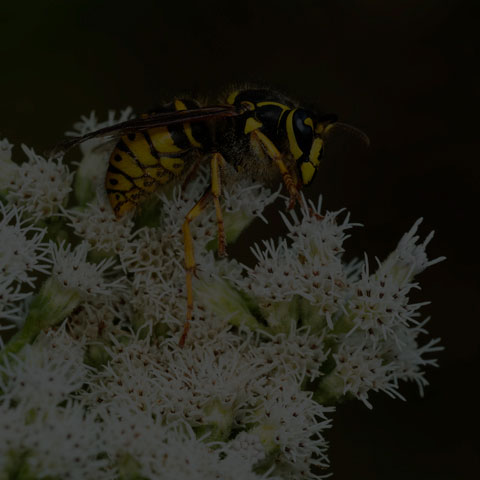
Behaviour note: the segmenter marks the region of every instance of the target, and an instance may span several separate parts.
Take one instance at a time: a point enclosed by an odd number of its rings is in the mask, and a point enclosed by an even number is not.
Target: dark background
[[[329,145],[325,161],[309,193],[315,198],[321,191],[327,209],[349,208],[353,221],[364,223],[347,245],[347,250],[384,258],[418,217],[425,217],[420,231],[424,237],[433,228],[437,233],[428,250],[431,258],[446,254],[448,259],[420,276],[422,290],[414,300],[433,300],[422,312],[433,317],[428,327],[433,337],[441,337],[446,350],[438,355],[440,368],[427,371],[430,384],[422,400],[413,385],[404,384],[401,391],[409,401],[392,400],[382,394],[373,396],[374,410],[370,411],[358,401],[339,406],[330,435],[332,469],[336,479],[466,479],[479,467],[473,422],[478,420],[477,405],[479,312],[478,297],[476,235],[479,159],[477,146],[479,77],[475,75],[478,62],[478,12],[473,1],[392,1],[378,0],[269,2],[55,1],[3,3],[0,19],[1,85],[0,134],[16,144],[23,142],[41,152],[53,146],[80,116],[95,109],[102,120],[108,110],[132,105],[137,113],[181,93],[208,94],[222,91],[232,83],[255,82],[273,86],[323,111],[336,112],[342,120],[360,127],[371,137],[371,147],[367,150],[355,139],[338,139]]]

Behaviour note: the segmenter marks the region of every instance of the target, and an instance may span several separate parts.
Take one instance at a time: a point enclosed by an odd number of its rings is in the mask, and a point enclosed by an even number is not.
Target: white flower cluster
[[[10,155],[0,158],[0,191],[4,191],[8,202],[21,208],[36,221],[50,217],[58,213],[59,209],[66,204],[70,192],[73,175],[59,157],[46,159],[35,153],[34,150],[22,145],[22,149],[27,156],[29,160],[19,165],[11,161]]]
[[[0,319],[2,327],[5,320],[20,325],[24,317],[23,301],[31,296],[31,292],[35,285],[36,278],[31,273],[48,273],[47,257],[48,245],[44,240],[46,229],[32,226],[30,222],[22,217],[23,212],[14,205],[5,205],[0,203]]]
[[[111,213],[111,208],[106,197],[106,192],[99,190],[95,200],[88,204],[86,208],[70,209],[65,211],[65,215],[70,221],[69,225],[74,229],[76,235],[85,239],[90,245],[92,249],[102,254],[111,255],[119,253],[128,246],[133,226],[133,220],[131,216],[125,216],[120,219],[116,219]]]
[[[436,363],[431,354],[441,349],[436,338],[421,342],[426,332],[420,304],[409,301],[412,290],[418,287],[416,275],[443,258],[429,260],[425,249],[432,236],[419,243],[417,221],[389,257],[372,272],[368,260],[344,263],[344,242],[354,225],[344,211],[321,212],[321,203],[305,205],[296,212],[280,213],[289,232],[281,239],[248,238],[256,263],[246,267],[237,258],[217,258],[217,222],[213,202],[191,225],[197,266],[193,280],[194,302],[192,325],[183,348],[177,345],[186,316],[186,284],[182,227],[183,219],[208,186],[208,171],[201,167],[194,179],[182,188],[165,186],[135,215],[116,220],[102,187],[109,156],[97,140],[82,146],[83,157],[76,171],[73,199],[66,203],[73,175],[60,159],[46,161],[26,148],[30,161],[18,166],[11,161],[11,145],[5,140],[0,143],[0,165],[10,181],[0,185],[0,326],[13,323],[20,329],[0,350],[0,478],[29,478],[206,480],[317,479],[328,475],[328,434],[336,401],[354,396],[370,408],[369,393],[378,390],[401,399],[400,380],[415,381],[422,393],[426,383],[424,367]],[[265,220],[263,211],[279,194],[243,180],[226,186],[221,201],[227,240],[232,243],[253,220]],[[75,126],[75,136],[118,122],[112,112],[107,122],[98,123],[93,114]],[[120,115],[120,121],[131,117],[130,109]],[[50,181],[57,186],[45,194]]]
[[[347,310],[346,323],[353,327],[339,335],[339,350],[334,356],[338,367],[330,374],[343,379],[343,394],[350,393],[362,400],[370,409],[372,406],[368,400],[368,391],[383,391],[393,396],[403,398],[398,391],[398,380],[412,380],[418,383],[421,395],[427,382],[421,367],[428,365],[436,365],[435,361],[422,356],[443,349],[437,345],[438,339],[431,340],[421,348],[418,343],[418,336],[426,331],[422,328],[426,321],[417,320],[420,316],[419,308],[429,302],[413,304],[409,302],[409,293],[419,285],[413,281],[414,275],[420,273],[428,266],[440,262],[443,257],[428,261],[425,251],[425,247],[434,234],[430,234],[422,245],[416,245],[418,237],[414,236],[421,221],[417,221],[409,232],[402,237],[397,248],[377,270],[374,274],[370,274],[367,261],[359,279],[351,284],[351,292],[346,305]]]

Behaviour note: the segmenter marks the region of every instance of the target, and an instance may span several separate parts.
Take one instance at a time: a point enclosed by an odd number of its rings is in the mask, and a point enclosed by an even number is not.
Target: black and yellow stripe
[[[206,133],[202,126],[194,128],[187,122],[182,124],[153,128],[122,136],[111,155],[105,181],[108,196],[117,218],[133,209],[160,185],[165,184],[182,174],[184,170],[186,153],[194,149],[201,149],[205,140]],[[173,104],[175,111],[198,108],[197,103],[186,100],[176,100]]]

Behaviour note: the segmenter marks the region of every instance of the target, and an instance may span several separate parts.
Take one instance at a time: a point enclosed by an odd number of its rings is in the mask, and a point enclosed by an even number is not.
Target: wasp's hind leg
[[[222,155],[218,153],[214,153],[211,160],[211,184],[200,199],[186,215],[182,228],[184,243],[187,298],[187,311],[186,320],[184,324],[182,335],[179,342],[179,346],[183,348],[189,329],[193,311],[193,276],[195,272],[196,265],[195,261],[193,240],[190,228],[190,223],[204,211],[211,196],[213,197],[216,213],[218,232],[218,251],[220,256],[224,256],[225,252],[226,244],[223,218],[220,206],[219,198],[221,194],[221,182],[220,169],[225,165],[225,161]]]
[[[282,155],[272,141],[264,134],[258,130],[254,130],[251,134],[255,142],[261,145],[264,151],[275,163],[279,169],[284,183],[290,196],[289,209],[293,209],[297,200],[301,206],[303,204],[303,200],[299,193],[295,180],[287,168],[282,158]]]
[[[211,164],[211,190],[215,207],[217,223],[218,237],[218,255],[222,257],[226,255],[226,240],[223,217],[219,200],[221,193],[221,180],[220,169],[226,165],[226,162],[223,156],[219,152],[212,155]]]

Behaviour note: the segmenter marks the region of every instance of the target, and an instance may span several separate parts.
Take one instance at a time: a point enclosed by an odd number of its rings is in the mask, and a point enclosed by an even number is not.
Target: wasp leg
[[[222,154],[216,153],[212,155],[211,164],[211,184],[200,199],[186,215],[182,228],[184,243],[187,298],[187,311],[186,320],[184,324],[182,335],[179,342],[179,346],[183,347],[189,330],[193,311],[193,286],[192,284],[196,266],[194,254],[194,247],[193,240],[190,228],[190,223],[204,211],[211,195],[213,196],[216,212],[218,229],[219,255],[225,255],[225,245],[226,245],[223,219],[219,199],[221,191],[220,168],[226,164]]]
[[[262,146],[267,155],[276,163],[282,175],[283,181],[286,187],[290,197],[289,209],[293,209],[297,200],[300,204],[304,204],[300,195],[294,179],[282,159],[282,155],[273,143],[268,137],[258,130],[254,130],[251,134]]]
[[[192,317],[193,307],[193,290],[192,281],[196,266],[194,254],[194,245],[190,227],[190,222],[204,211],[212,191],[209,188],[187,214],[183,223],[182,228],[184,243],[185,266],[186,274],[187,306],[186,320],[184,324],[183,331],[179,344],[181,347],[184,345],[187,334],[189,330]]]
[[[212,155],[211,164],[211,192],[213,195],[213,199],[215,207],[218,233],[218,256],[226,256],[226,241],[223,217],[220,205],[219,198],[221,194],[221,180],[220,169],[226,165],[226,162],[223,156],[219,152]]]

